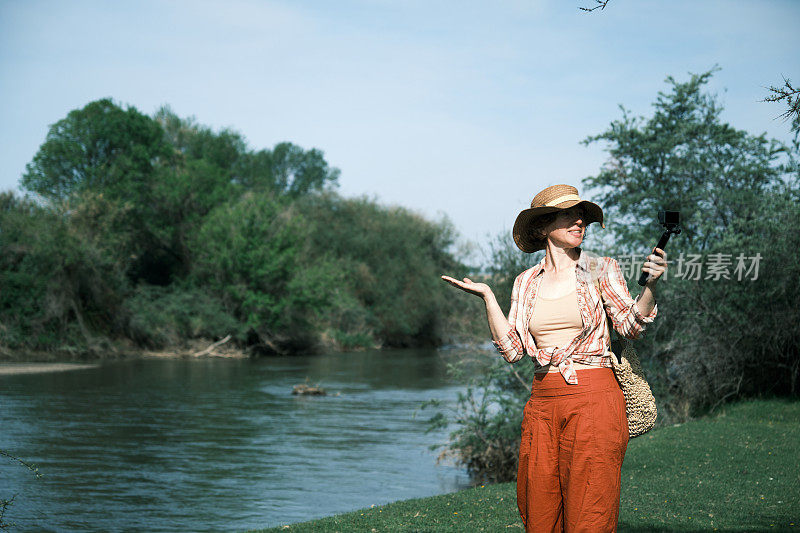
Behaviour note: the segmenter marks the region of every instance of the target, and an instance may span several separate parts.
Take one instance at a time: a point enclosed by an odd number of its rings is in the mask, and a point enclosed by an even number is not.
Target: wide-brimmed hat
[[[599,222],[604,229],[603,210],[596,204],[585,200],[581,200],[575,187],[561,184],[545,188],[534,197],[530,208],[522,211],[518,215],[513,228],[513,237],[517,246],[524,252],[531,253],[545,248],[546,240],[542,239],[535,239],[530,233],[530,226],[537,218],[543,215],[580,205],[584,208],[585,217],[584,222],[588,225],[593,222]]]

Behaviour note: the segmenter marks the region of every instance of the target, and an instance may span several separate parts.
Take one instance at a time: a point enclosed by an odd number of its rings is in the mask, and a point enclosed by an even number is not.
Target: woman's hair
[[[547,213],[535,218],[533,222],[529,226],[527,231],[531,240],[536,241],[542,241],[546,239],[546,235],[544,235],[544,228],[555,220],[558,215],[558,211]]]

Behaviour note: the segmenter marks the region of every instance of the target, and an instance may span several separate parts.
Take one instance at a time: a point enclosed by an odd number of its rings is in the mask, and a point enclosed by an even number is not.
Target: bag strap
[[[601,287],[600,276],[598,272],[597,258],[591,258],[589,262],[590,272],[594,278],[594,284],[597,289],[601,299],[601,305],[603,305],[609,327],[609,334],[612,345],[615,340],[622,344],[622,349],[620,354],[615,354],[609,347],[609,351],[611,352],[613,357],[616,357],[617,362],[620,362],[621,355],[629,349],[633,349],[631,341],[616,332],[613,326],[613,322],[605,310],[603,292]]]
[[[621,363],[623,355],[628,360],[634,373],[640,376],[644,379],[644,375],[639,358],[632,341],[616,332],[613,327],[613,323],[606,311],[606,315],[609,325],[610,340],[613,342],[615,340],[621,344],[620,354],[617,354],[610,350],[613,358],[615,357],[618,363]],[[601,298],[601,302],[603,302],[603,294],[600,281],[600,277],[598,274],[593,282],[597,288]],[[597,259],[591,258],[589,263],[590,267],[590,272],[594,275],[597,271]]]
[[[594,284],[600,295],[601,301],[604,307],[604,302],[599,273],[597,271],[597,261],[595,258],[591,258],[589,262],[590,270],[591,275],[594,277]],[[615,334],[613,327],[609,327],[610,334]],[[605,313],[605,306],[604,311]]]

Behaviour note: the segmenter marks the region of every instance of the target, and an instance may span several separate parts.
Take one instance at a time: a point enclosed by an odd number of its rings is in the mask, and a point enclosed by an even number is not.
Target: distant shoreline
[[[57,371],[88,368],[109,361],[129,360],[151,358],[231,358],[240,359],[250,357],[245,351],[225,342],[230,338],[226,337],[223,342],[204,339],[193,339],[181,344],[168,346],[158,349],[135,348],[120,344],[111,344],[102,348],[89,349],[82,351],[49,351],[0,349],[0,375]],[[29,365],[31,369],[8,370],[16,366],[22,368]]]
[[[65,363],[24,363],[14,362],[12,363],[0,363],[0,376],[7,375],[32,374],[50,372],[61,372],[75,370],[81,370],[99,367],[99,364]]]
[[[134,349],[130,347],[110,346],[104,353],[97,350],[83,352],[12,350],[0,348],[0,375],[62,371],[91,368],[108,361],[147,359],[247,359],[253,356],[245,349],[219,341],[213,342],[207,339],[194,339],[182,345],[165,347],[161,349]],[[433,348],[447,352],[453,349],[466,348],[489,351],[494,353],[494,347],[488,341],[480,343],[472,342],[454,343]],[[325,345],[319,350],[304,353],[347,352],[363,351],[360,349],[346,349],[332,345]],[[394,347],[374,347],[375,351],[398,349]]]

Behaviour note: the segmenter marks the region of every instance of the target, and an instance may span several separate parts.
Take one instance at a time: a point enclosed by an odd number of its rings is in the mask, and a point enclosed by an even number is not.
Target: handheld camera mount
[[[664,250],[669,239],[672,234],[681,234],[680,223],[680,216],[678,211],[659,211],[658,216],[659,222],[665,229],[664,233],[661,236],[655,248],[659,248]],[[645,286],[650,274],[646,272],[642,272],[638,280],[638,284],[641,286]]]

